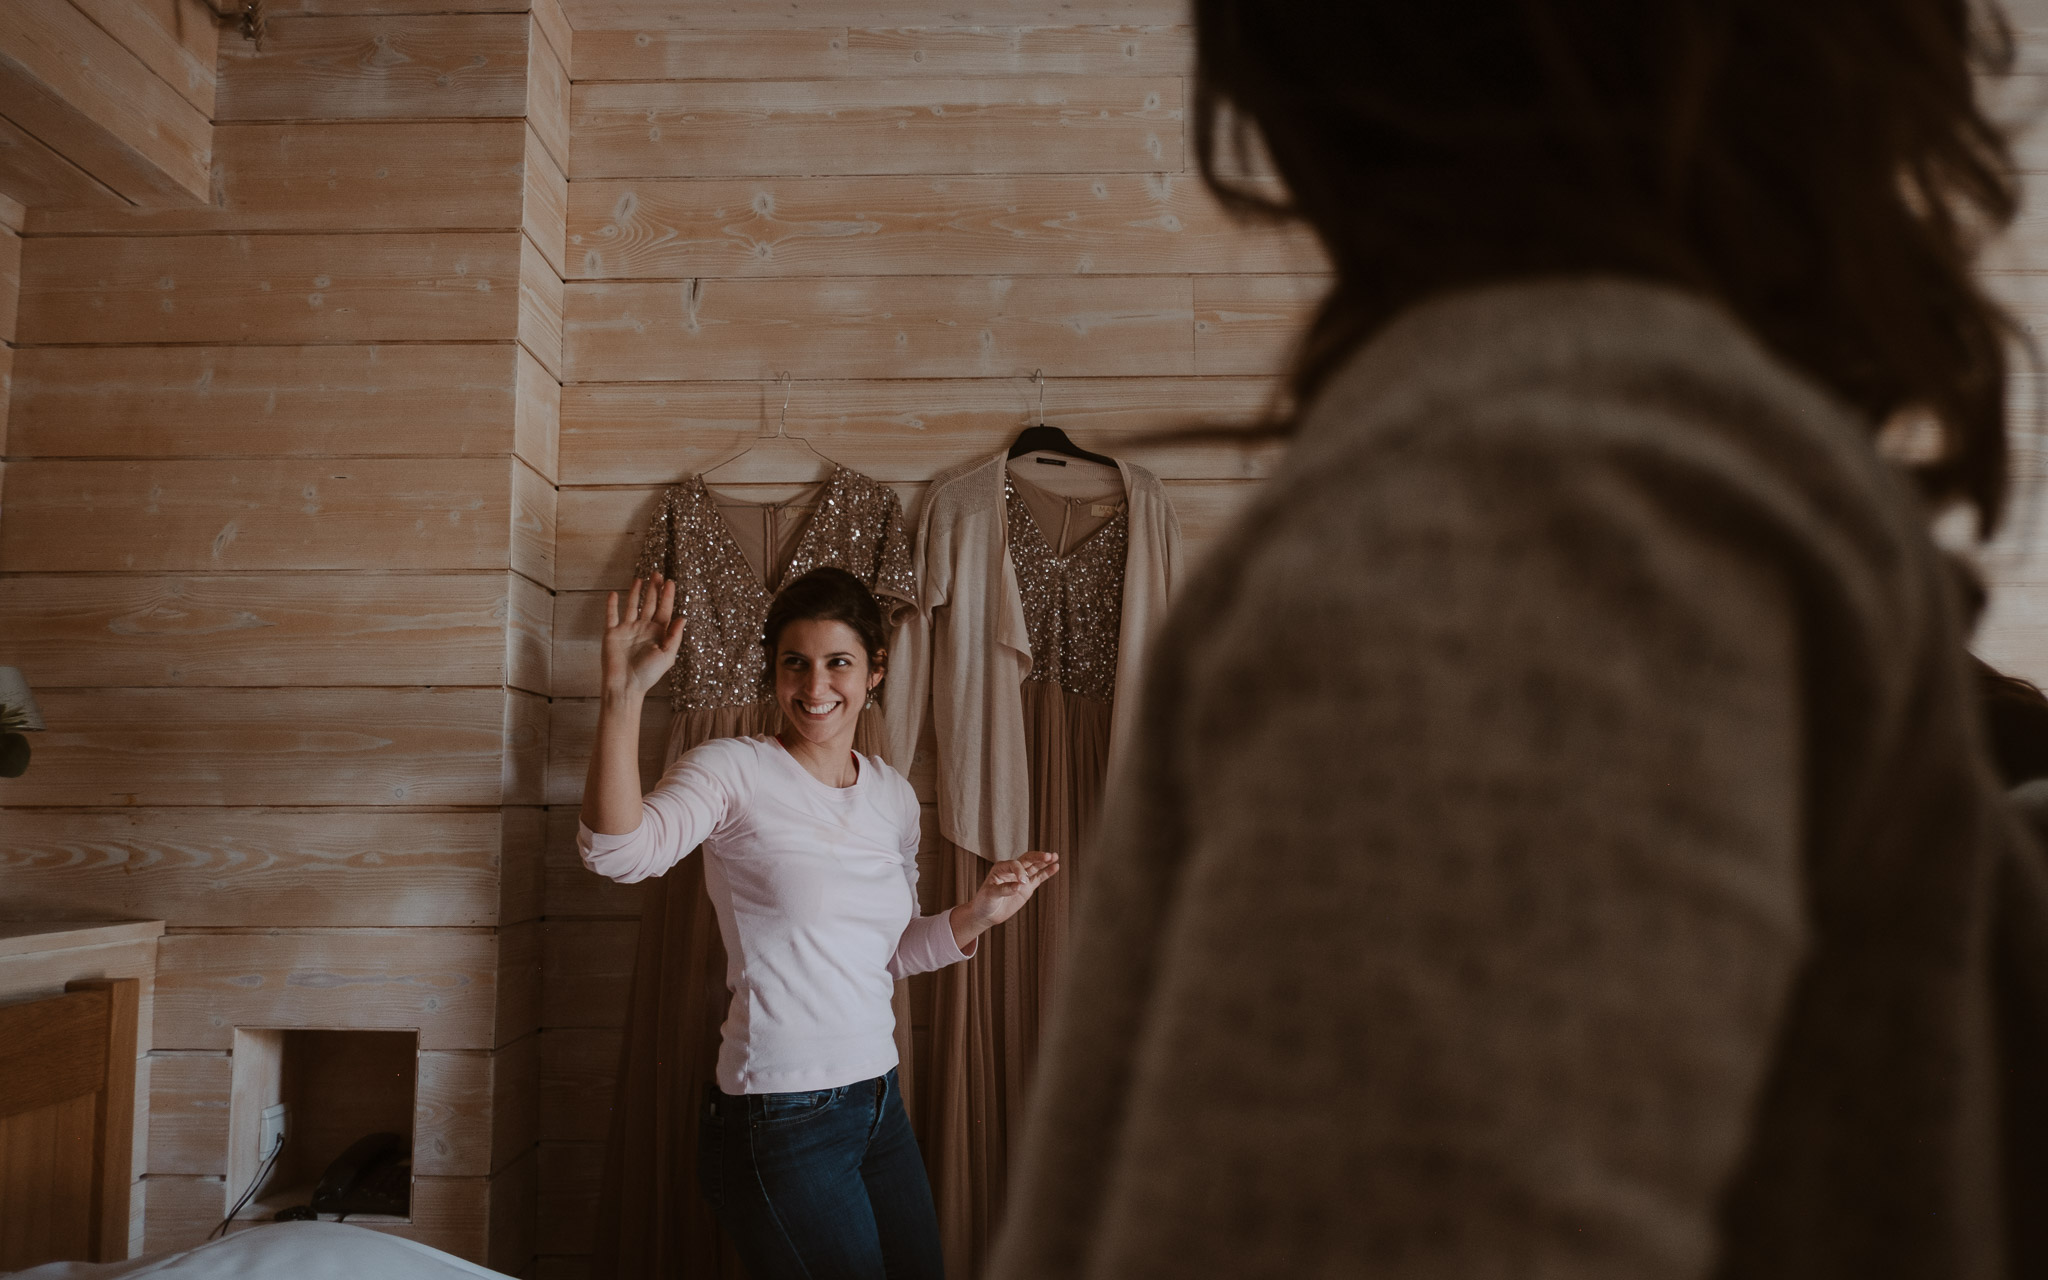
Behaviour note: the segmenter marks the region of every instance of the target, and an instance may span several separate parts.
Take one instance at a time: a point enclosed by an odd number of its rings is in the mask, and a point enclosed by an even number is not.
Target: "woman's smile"
[[[881,673],[873,668],[859,635],[845,623],[826,619],[799,619],[786,625],[777,640],[774,664],[776,700],[788,724],[803,739],[820,747],[849,748],[857,719]]]

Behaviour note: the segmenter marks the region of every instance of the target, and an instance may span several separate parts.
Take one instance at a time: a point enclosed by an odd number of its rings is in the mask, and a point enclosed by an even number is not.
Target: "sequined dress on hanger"
[[[726,956],[703,878],[703,858],[693,856],[647,886],[595,1226],[593,1276],[625,1280],[661,1276],[739,1280],[744,1274],[695,1186],[696,1143],[703,1085],[714,1079],[720,1027],[727,1011]],[[844,467],[834,467],[799,523],[786,514],[802,503],[761,504],[726,501],[694,477],[665,491],[647,530],[635,575],[663,574],[677,585],[676,607],[686,626],[679,659],[661,687],[672,699],[663,765],[712,738],[776,732],[782,721],[768,693],[761,635],[775,588],[814,567],[839,566],[870,585],[887,618],[915,601],[915,583],[900,502],[888,487]],[[862,714],[854,746],[869,754],[880,750],[880,712],[872,707]],[[912,1075],[906,1011],[899,999],[899,1037],[905,1079]]]
[[[1021,689],[1031,788],[1030,848],[1059,851],[1062,868],[1017,916],[983,936],[976,961],[931,974],[932,1042],[918,1097],[919,1129],[939,1213],[949,1275],[980,1275],[1007,1196],[1006,1173],[1021,1133],[1024,1108],[1077,894],[1088,876],[1080,840],[1099,812],[1107,767],[1121,628],[1129,529],[1128,504],[1119,497],[1093,501],[1062,497],[1006,475],[1004,490],[1009,549],[1029,634],[1033,663]],[[935,901],[964,900],[988,871],[987,861],[943,841]]]

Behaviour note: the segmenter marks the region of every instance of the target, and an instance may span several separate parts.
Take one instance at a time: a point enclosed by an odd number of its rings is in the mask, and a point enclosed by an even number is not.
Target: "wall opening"
[[[282,1209],[308,1205],[322,1219],[369,1223],[410,1221],[411,1162],[418,1069],[417,1031],[236,1028],[233,1057],[225,1213],[261,1178],[261,1186],[235,1214],[237,1221],[268,1221]]]

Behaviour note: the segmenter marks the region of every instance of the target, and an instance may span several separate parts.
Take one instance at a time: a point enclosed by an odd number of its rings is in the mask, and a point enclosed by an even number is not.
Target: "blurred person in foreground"
[[[1151,656],[1138,749],[1120,761],[993,1277],[1168,1277],[1981,1278],[2045,1274],[2041,1030],[2048,1017],[2042,862],[1987,761],[1955,597],[1927,529],[1934,510],[1967,503],[1987,534],[2005,502],[2004,345],[2013,328],[1971,277],[1976,246],[2015,213],[2006,140],[1974,104],[1972,76],[2010,60],[2001,17],[1954,0],[1196,0],[1195,139],[1207,181],[1234,207],[1265,211],[1274,187],[1232,178],[1258,134],[1288,192],[1270,211],[1314,228],[1336,277],[1295,364],[1292,452],[1177,605]],[[1938,454],[1910,477],[1877,456],[1877,424],[1909,410],[1940,424]]]

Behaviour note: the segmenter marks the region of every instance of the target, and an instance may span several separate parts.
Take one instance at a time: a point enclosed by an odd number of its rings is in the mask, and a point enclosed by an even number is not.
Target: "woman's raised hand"
[[[675,584],[657,574],[650,580],[635,579],[622,611],[620,593],[611,592],[607,601],[606,626],[602,644],[603,690],[608,694],[646,695],[677,660],[686,620],[674,616]]]
[[[974,920],[984,927],[1000,924],[1017,913],[1041,885],[1058,871],[1058,854],[1032,850],[1020,858],[994,864],[968,905]]]

